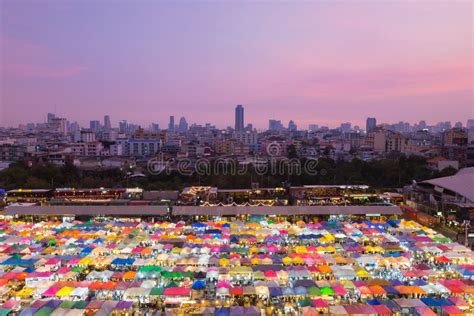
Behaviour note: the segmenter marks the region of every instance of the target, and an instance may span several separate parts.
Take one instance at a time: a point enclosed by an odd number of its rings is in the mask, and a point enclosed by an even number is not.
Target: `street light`
[[[465,234],[465,242],[464,242],[466,247],[470,246],[469,245],[468,240],[468,236],[469,230],[471,226],[470,224],[470,220],[464,220],[462,224],[463,228],[464,226]]]

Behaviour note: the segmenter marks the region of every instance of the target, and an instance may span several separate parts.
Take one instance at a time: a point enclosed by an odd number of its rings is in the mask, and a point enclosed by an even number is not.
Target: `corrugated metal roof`
[[[204,215],[216,216],[231,215],[243,215],[247,214],[256,215],[365,215],[370,214],[393,215],[402,214],[401,209],[396,206],[257,206],[253,207],[231,206],[212,206],[208,207],[190,206],[175,206],[173,209],[173,215],[181,215],[185,216]],[[117,216],[158,216],[167,214],[167,206],[113,206],[107,205],[105,206],[10,206],[6,208],[6,213],[10,215],[88,215],[92,216],[96,215]]]
[[[447,189],[456,193],[464,197],[470,201],[470,202],[474,202],[474,167],[472,168],[466,168],[462,169],[457,173],[455,175],[446,177],[432,179],[421,182],[426,183]]]

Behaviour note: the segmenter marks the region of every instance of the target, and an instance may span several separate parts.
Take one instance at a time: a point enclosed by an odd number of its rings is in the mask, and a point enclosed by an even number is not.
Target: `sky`
[[[53,112],[86,126],[91,119],[102,119],[105,114],[110,114],[113,126],[123,119],[147,126],[153,121],[166,128],[170,114],[200,124],[211,122],[220,127],[232,126],[234,122],[234,107],[243,103],[245,110],[245,124],[252,123],[259,128],[267,128],[269,119],[280,119],[286,124],[291,119],[304,129],[310,124],[336,126],[347,121],[364,126],[366,117],[375,116],[379,122],[463,121],[474,117],[474,87],[473,15],[474,1],[357,1],[219,1],[83,0],[0,0],[0,126],[14,126],[20,123],[45,121],[46,112]]]

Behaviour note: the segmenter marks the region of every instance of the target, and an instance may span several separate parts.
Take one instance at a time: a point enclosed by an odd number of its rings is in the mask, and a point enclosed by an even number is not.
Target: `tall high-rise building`
[[[422,120],[420,120],[417,127],[419,130],[422,130],[426,128],[427,126],[426,121]]]
[[[66,118],[53,117],[51,124],[53,125],[57,132],[64,136],[66,136],[68,131],[68,127],[67,129],[68,123]]]
[[[178,127],[178,131],[181,133],[186,133],[188,130],[188,124],[185,118],[183,117],[181,117],[179,123]]]
[[[174,116],[170,116],[169,121],[168,127],[168,131],[174,131],[175,129]]]
[[[122,133],[126,133],[128,130],[128,124],[126,120],[123,120],[119,122],[119,132]]]
[[[158,133],[160,130],[159,124],[157,123],[152,123],[150,127],[151,132],[154,133]]]
[[[99,131],[100,129],[100,121],[96,120],[91,120],[90,123],[90,129],[95,132]]]
[[[104,130],[110,130],[111,128],[111,122],[110,117],[109,115],[105,115],[104,118]]]
[[[269,130],[272,131],[280,131],[284,130],[284,127],[280,120],[275,120],[271,119],[270,121],[269,119]]]
[[[316,124],[309,124],[308,129],[310,131],[315,131],[319,129],[319,126]]]
[[[295,131],[297,130],[297,126],[294,122],[293,120],[290,120],[288,124],[288,130],[291,131]]]
[[[54,118],[56,117],[54,113],[48,113],[47,116],[47,123],[52,123]]]
[[[466,127],[469,129],[474,128],[474,119],[468,119],[467,122]]]
[[[351,128],[351,123],[349,122],[345,122],[347,123],[341,123],[340,128],[340,129],[342,133],[346,133],[350,132],[352,127]]]
[[[368,119],[367,117],[366,124],[366,132],[370,132],[374,130],[376,126],[376,118],[369,117]]]
[[[235,109],[235,129],[236,131],[240,131],[244,130],[244,109],[242,105],[237,105]]]

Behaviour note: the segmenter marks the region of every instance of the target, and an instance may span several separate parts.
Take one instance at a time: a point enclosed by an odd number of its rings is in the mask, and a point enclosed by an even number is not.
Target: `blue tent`
[[[399,286],[404,284],[399,280],[395,279],[391,279],[393,280],[389,280],[389,281],[392,285],[393,286]]]
[[[192,227],[193,228],[197,229],[206,228],[207,226],[207,225],[201,222],[197,222],[193,224]]]
[[[392,286],[383,286],[384,290],[388,293],[386,294],[394,294],[396,295],[400,293]]]
[[[217,316],[228,316],[230,315],[230,311],[229,308],[221,307],[223,308],[218,309],[215,314]]]
[[[302,286],[299,286],[294,288],[294,292],[296,295],[300,295],[304,296],[307,295],[307,290],[306,288]]]
[[[207,229],[206,231],[205,229],[205,234],[219,235],[221,234],[221,230],[217,229]]]
[[[425,281],[421,279],[417,279],[412,282],[413,284],[414,285],[419,286],[423,286],[427,285],[427,281],[426,283]]]
[[[445,299],[437,299],[429,297],[425,298],[421,298],[421,301],[428,306],[434,307],[433,306],[437,307],[448,306],[454,305],[451,302]]]
[[[230,311],[229,315],[232,316],[241,316],[245,314],[245,310],[244,307],[240,306],[232,306],[231,308],[230,306]]]
[[[276,297],[281,296],[283,295],[282,291],[280,287],[269,287],[269,293],[271,297]]]
[[[38,308],[32,308],[30,307],[25,309],[20,312],[19,316],[32,316],[40,309]]]
[[[192,289],[196,290],[200,290],[205,288],[206,286],[206,284],[204,280],[197,280],[193,283],[192,288]]]
[[[258,308],[254,306],[248,306],[250,307],[245,307],[244,315],[247,316],[260,316],[261,314]]]
[[[35,264],[38,260],[39,259],[28,259],[14,258],[12,257],[0,263],[1,265],[5,265],[24,266],[31,266]]]
[[[116,258],[110,263],[113,265],[132,265],[134,263],[135,259],[133,258],[125,258],[127,259],[120,258]]]
[[[293,289],[288,287],[284,287],[283,289],[282,287],[282,292],[283,296],[291,296],[295,294],[294,290]]]

